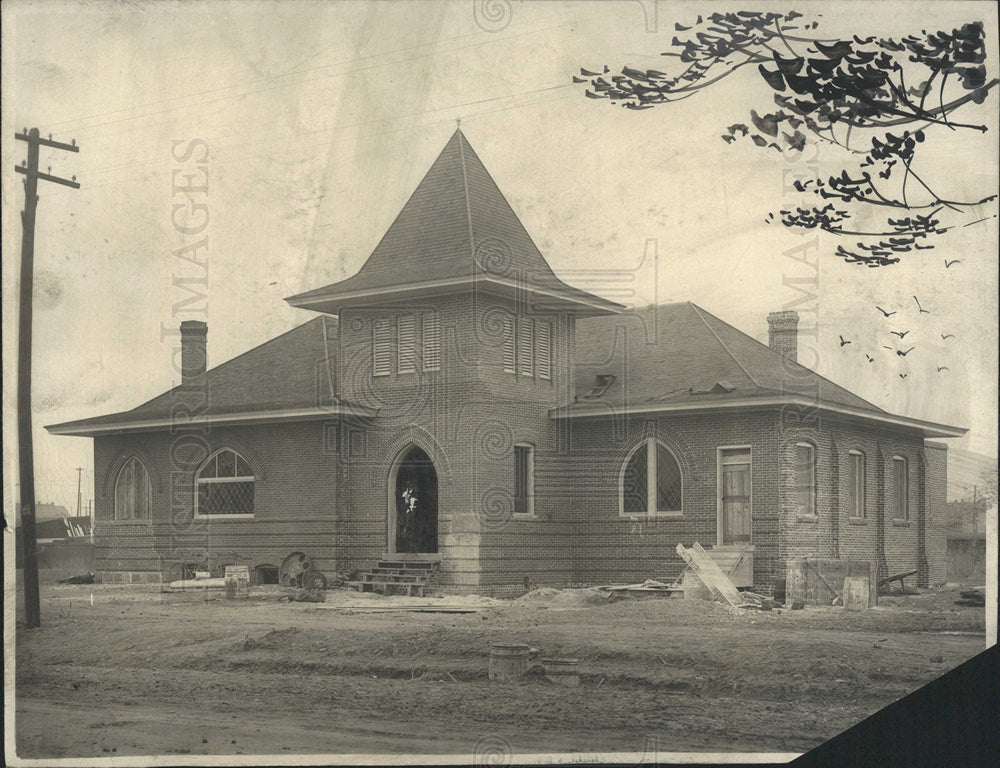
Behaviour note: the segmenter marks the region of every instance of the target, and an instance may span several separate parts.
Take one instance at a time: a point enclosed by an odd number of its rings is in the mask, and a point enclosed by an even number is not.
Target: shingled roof
[[[85,436],[131,429],[167,427],[178,418],[173,410],[183,403],[195,413],[194,421],[222,423],[264,421],[274,419],[318,418],[339,413],[371,415],[369,410],[348,404],[335,398],[337,319],[320,316],[207,371],[204,385],[199,381],[190,387],[178,386],[131,410],[45,427],[53,434]],[[199,393],[204,391],[207,396],[203,407]]]
[[[586,315],[621,311],[622,306],[562,283],[554,273],[460,129],[456,130],[361,269],[346,280],[287,298],[290,305],[336,314],[354,301],[368,304],[378,300],[398,300],[418,292],[422,298],[476,281],[478,287],[503,293],[519,289],[532,291],[535,302]]]
[[[860,417],[918,427],[930,435],[958,436],[965,430],[892,415],[815,372],[784,357],[758,341],[691,302],[653,306],[616,316],[579,319],[576,334],[575,401],[552,412],[555,417],[604,416],[620,412],[697,411],[731,407],[753,407],[800,401]],[[606,378],[596,387],[599,377],[615,377],[609,386]]]

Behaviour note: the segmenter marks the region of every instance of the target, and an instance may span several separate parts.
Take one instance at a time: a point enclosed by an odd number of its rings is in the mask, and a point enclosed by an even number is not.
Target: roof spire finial
[[[456,124],[457,130],[460,130],[461,119],[462,118],[458,117],[456,119]]]

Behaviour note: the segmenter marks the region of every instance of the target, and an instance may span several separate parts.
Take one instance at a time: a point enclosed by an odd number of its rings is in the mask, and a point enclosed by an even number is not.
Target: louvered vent
[[[390,374],[391,370],[392,338],[392,330],[390,320],[386,319],[376,319],[373,324],[373,376],[385,376]]]
[[[503,320],[503,357],[504,371],[510,373],[516,372],[516,360],[515,325],[513,316],[505,316]]]
[[[400,315],[397,320],[398,326],[398,370],[399,374],[416,372],[416,319],[414,315]]]
[[[519,324],[518,355],[518,362],[520,373],[525,376],[532,376],[534,372],[534,347],[533,320],[526,318],[522,318]]]
[[[539,321],[536,325],[536,354],[537,374],[540,379],[551,379],[551,360],[552,354],[551,343],[552,327],[550,322]]]
[[[440,370],[440,323],[438,314],[434,312],[429,312],[423,315],[423,371],[435,371]]]

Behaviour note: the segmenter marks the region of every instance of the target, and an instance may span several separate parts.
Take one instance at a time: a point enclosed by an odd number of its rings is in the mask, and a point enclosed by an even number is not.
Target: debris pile
[[[547,607],[558,608],[569,608],[584,607],[603,604],[613,600],[617,597],[615,593],[596,588],[569,589],[561,590],[549,587],[540,587],[521,596],[518,601],[541,603],[545,603]]]
[[[290,588],[284,597],[290,602],[302,602],[321,603],[326,601],[326,592],[322,589],[314,589]]]
[[[985,607],[985,591],[984,587],[976,587],[971,589],[961,591],[959,599],[955,600],[955,605],[971,607]]]

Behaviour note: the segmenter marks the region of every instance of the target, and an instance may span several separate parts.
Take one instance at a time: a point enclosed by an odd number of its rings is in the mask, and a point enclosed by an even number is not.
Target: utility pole
[[[82,509],[81,510],[82,502],[81,487],[82,475],[83,467],[77,467],[76,470],[78,473],[78,489],[77,500],[76,517],[80,517]]]
[[[37,201],[37,180],[41,179],[79,189],[75,177],[70,181],[38,171],[39,147],[44,146],[72,152],[80,151],[75,142],[68,144],[42,139],[37,128],[24,129],[22,134],[15,134],[15,139],[28,142],[27,160],[14,171],[24,174],[25,204],[22,213],[22,253],[20,269],[19,304],[18,370],[17,383],[19,471],[26,625],[30,628],[40,626],[40,608],[38,582],[31,402],[31,359],[34,236]]]

